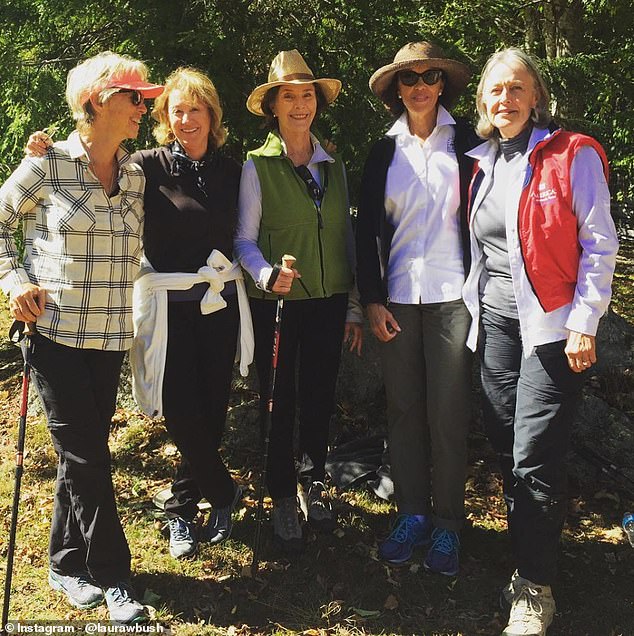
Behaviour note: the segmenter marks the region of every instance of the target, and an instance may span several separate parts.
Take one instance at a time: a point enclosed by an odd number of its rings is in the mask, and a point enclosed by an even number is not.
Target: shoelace
[[[328,510],[332,509],[330,503],[325,496],[326,490],[325,486],[322,482],[316,481],[311,484],[311,487],[309,493],[309,506],[318,506]]]
[[[77,576],[76,579],[76,583],[79,588],[82,589],[89,586],[94,587],[94,584],[91,584],[85,577],[81,576]]]
[[[419,523],[417,519],[410,515],[400,515],[395,526],[390,534],[390,539],[400,543],[405,543],[416,523]]]
[[[126,603],[132,600],[130,593],[127,587],[123,584],[119,584],[112,587],[110,595],[113,601],[117,605],[121,605]]]
[[[523,585],[520,590],[512,607],[510,621],[521,622],[527,624],[531,623],[533,619],[541,617],[543,610],[543,604],[538,600],[539,594],[538,590],[527,585]]]
[[[432,535],[433,540],[434,540],[432,549],[441,553],[449,555],[455,550],[457,540],[454,535],[450,531],[443,529],[436,529]]]
[[[178,518],[169,519],[168,523],[171,533],[173,533],[174,539],[178,541],[181,541],[189,539],[190,533],[185,521]]]

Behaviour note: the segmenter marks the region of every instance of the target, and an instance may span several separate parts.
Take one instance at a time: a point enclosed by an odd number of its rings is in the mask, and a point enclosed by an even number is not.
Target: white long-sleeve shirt
[[[387,219],[395,228],[391,244],[387,275],[388,295],[391,302],[409,304],[446,302],[459,299],[465,278],[462,255],[459,213],[460,200],[459,169],[454,147],[455,120],[444,107],[439,105],[435,129],[424,142],[410,132],[406,112],[395,122],[386,134],[395,138],[395,152],[387,174],[385,190],[385,206]]]

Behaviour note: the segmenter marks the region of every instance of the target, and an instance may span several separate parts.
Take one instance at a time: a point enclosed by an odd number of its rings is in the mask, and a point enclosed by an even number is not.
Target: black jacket
[[[373,145],[366,161],[362,178],[356,232],[357,282],[362,305],[387,302],[387,282],[381,272],[386,273],[391,243],[395,228],[387,221],[384,202],[387,173],[395,151],[395,138],[383,137]],[[470,267],[470,256],[469,233],[467,218],[468,190],[473,170],[474,160],[464,154],[481,142],[468,121],[462,118],[456,118],[454,145],[459,166],[460,192],[460,223],[464,268],[467,273]]]

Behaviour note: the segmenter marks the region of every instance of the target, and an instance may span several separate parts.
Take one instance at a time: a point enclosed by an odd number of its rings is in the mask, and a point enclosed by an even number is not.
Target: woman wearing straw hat
[[[389,537],[379,547],[379,555],[390,564],[406,562],[417,546],[430,546],[424,565],[429,570],[452,576],[458,572],[459,531],[463,522],[467,431],[470,418],[470,356],[465,346],[470,317],[460,297],[469,255],[465,210],[472,161],[462,154],[477,141],[468,123],[454,119],[448,111],[469,82],[470,73],[464,64],[447,58],[441,48],[426,42],[409,43],[399,50],[393,62],[375,71],[368,84],[396,119],[384,137],[374,144],[364,168],[357,232],[358,285],[371,328],[380,345],[387,400],[390,458],[398,515]]]
[[[274,538],[286,552],[298,552],[303,545],[296,500],[297,484],[293,444],[296,399],[299,403],[299,449],[301,481],[307,493],[307,521],[318,530],[331,530],[335,523],[324,485],[326,451],[342,342],[349,342],[350,350],[360,351],[362,342],[360,309],[349,305],[349,293],[353,288],[354,254],[344,166],[337,155],[326,152],[310,129],[318,113],[337,98],[342,83],[335,79],[316,78],[297,50],[279,52],[271,64],[267,82],[254,89],[247,101],[249,111],[264,118],[270,131],[264,145],[249,153],[241,177],[238,226],[235,242],[236,255],[252,280],[247,281],[255,333],[255,357],[263,408],[268,400],[270,360],[277,296],[285,298],[267,471],[267,486],[273,501]],[[297,271],[280,265],[284,253],[297,257]]]

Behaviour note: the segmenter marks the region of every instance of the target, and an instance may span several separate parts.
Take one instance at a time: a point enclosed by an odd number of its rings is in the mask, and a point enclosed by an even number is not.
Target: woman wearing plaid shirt
[[[129,585],[130,553],[117,513],[112,481],[108,438],[123,357],[132,342],[132,287],[140,266],[144,180],[141,168],[131,162],[120,142],[138,135],[140,121],[147,110],[143,99],[159,96],[164,87],[148,83],[145,64],[107,51],[83,62],[69,72],[65,94],[78,128],[64,141],[58,143],[42,158],[27,157],[0,190],[0,286],[10,297],[10,311],[16,320],[37,323],[37,333],[32,339],[31,363],[34,382],[44,406],[53,442],[59,459],[49,552],[50,558],[49,583],[53,589],[63,591],[74,606],[87,609],[106,601],[112,621],[135,622],[145,619],[144,607],[133,598]],[[22,219],[25,245],[23,264],[19,263],[13,234]]]

